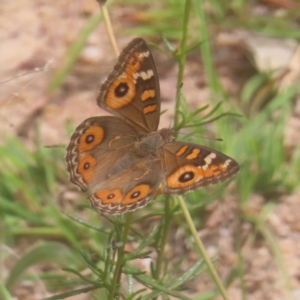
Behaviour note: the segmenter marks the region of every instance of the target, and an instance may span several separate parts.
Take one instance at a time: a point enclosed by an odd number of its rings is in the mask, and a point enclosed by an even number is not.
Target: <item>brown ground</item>
[[[23,136],[23,140],[30,147],[34,131],[32,126],[34,121],[38,120],[40,127],[43,145],[67,144],[69,140],[65,128],[65,122],[70,119],[74,124],[78,124],[88,117],[106,114],[94,103],[99,85],[105,78],[115,62],[115,58],[103,22],[89,37],[88,42],[75,67],[59,91],[53,94],[48,93],[48,86],[53,72],[62,66],[65,52],[86,22],[86,17],[99,11],[96,1],[62,1],[25,0],[21,1],[2,1],[1,6],[0,33],[0,61],[1,69],[0,128],[3,133],[18,134]],[[270,299],[276,300],[289,299],[300,299],[300,192],[287,196],[283,196],[268,215],[267,222],[275,236],[292,284],[292,292],[288,294],[274,257],[264,239],[244,245],[242,253],[245,259],[245,283],[249,298],[257,300]],[[207,209],[206,228],[199,233],[210,255],[219,255],[220,259],[217,265],[223,279],[236,264],[237,260],[234,243],[236,232],[236,221],[237,199],[229,199],[210,205]],[[244,82],[253,74],[254,70],[237,44],[228,42],[239,38],[233,34],[227,39],[218,35],[215,40],[219,45],[216,49],[216,63],[224,85],[233,98],[237,96]],[[192,109],[209,102],[209,93],[197,54],[191,54],[187,62],[183,91],[189,101]],[[162,103],[162,110],[168,109],[162,120],[161,127],[169,126],[173,112],[177,70],[176,64],[157,52],[154,52],[160,76]],[[123,35],[121,30],[135,10],[127,8],[126,10],[116,7],[111,14],[120,50],[133,38]],[[265,201],[260,195],[252,195],[249,208],[255,213],[260,211]],[[194,281],[190,291],[195,295],[208,287],[209,276],[198,281]],[[227,289],[231,300],[241,300],[238,280]],[[36,296],[34,289],[30,295],[16,299],[39,299],[42,295]],[[291,131],[300,128],[299,122],[295,117]],[[251,230],[250,224],[245,224],[243,229],[245,233]],[[176,232],[176,239],[180,242],[181,232]],[[170,244],[167,252],[174,248]]]

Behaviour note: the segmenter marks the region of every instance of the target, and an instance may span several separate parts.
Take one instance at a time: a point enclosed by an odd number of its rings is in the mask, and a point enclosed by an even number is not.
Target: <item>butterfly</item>
[[[80,124],[72,135],[65,158],[71,182],[78,186],[82,191],[88,193],[88,198],[93,208],[107,214],[120,214],[131,211],[144,206],[155,197],[160,188],[165,195],[179,195],[213,184],[227,180],[239,172],[239,164],[233,159],[213,149],[201,145],[177,141],[173,137],[173,129],[158,129],[160,117],[160,91],[158,75],[152,54],[146,42],[141,38],[135,38],[123,50],[114,68],[100,88],[97,104],[114,116],[100,116],[88,118]]]

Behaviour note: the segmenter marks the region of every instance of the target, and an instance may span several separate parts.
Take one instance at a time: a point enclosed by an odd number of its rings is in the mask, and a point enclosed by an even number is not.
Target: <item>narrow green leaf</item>
[[[11,270],[6,282],[6,285],[9,290],[11,290],[13,286],[17,283],[20,278],[26,271],[30,267],[37,264],[51,261],[59,264],[60,265],[71,264],[74,260],[74,256],[68,247],[60,243],[56,242],[48,242],[37,246],[28,252],[19,259],[15,265]]]
[[[44,300],[56,300],[65,299],[69,297],[74,296],[85,293],[87,293],[96,289],[98,289],[102,287],[100,286],[89,286],[91,287],[87,287],[75,290],[69,292],[63,293],[53,296],[41,299]]]
[[[85,26],[78,35],[77,39],[75,41],[68,50],[66,54],[66,61],[64,66],[59,70],[55,73],[49,85],[50,91],[54,91],[59,88],[59,87],[69,73],[77,59],[87,40],[91,33],[102,20],[102,13],[98,13],[98,14],[93,16],[85,25]]]

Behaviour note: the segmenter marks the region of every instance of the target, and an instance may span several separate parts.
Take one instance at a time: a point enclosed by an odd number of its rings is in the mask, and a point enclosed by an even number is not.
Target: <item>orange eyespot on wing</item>
[[[111,87],[107,95],[106,102],[106,103],[110,108],[115,109],[119,109],[131,103],[133,100],[136,94],[136,87],[133,81],[129,79],[130,74],[124,73],[126,74],[120,77],[112,83]]]
[[[110,88],[109,86],[109,91],[106,98],[106,103],[110,108],[115,109],[119,109],[130,104],[133,100],[136,95],[136,79],[138,72],[145,57],[143,54],[144,53],[134,52],[132,57],[130,57],[128,62],[125,68],[125,70],[116,80],[112,82]]]
[[[190,187],[199,188],[206,185],[213,183],[217,183],[219,181],[223,181],[231,177],[231,174],[226,175],[228,171],[227,169],[229,165],[231,160],[226,160],[225,162],[217,165],[213,164],[207,164],[202,166],[186,165],[179,168],[167,178],[167,184],[168,188],[176,190],[177,189],[185,188]]]
[[[210,185],[220,182],[224,182],[239,172],[239,164],[233,159],[218,151],[201,145],[181,142],[171,142],[164,145],[162,159],[164,172],[163,191],[166,194],[182,194]]]
[[[149,133],[157,130],[159,122],[160,112],[160,97],[159,82],[155,63],[149,47],[145,41],[140,38],[135,38],[121,53],[117,63],[114,68],[100,88],[99,94],[97,100],[98,105],[105,110],[122,119],[133,126],[141,133]]]
[[[122,52],[115,67],[101,86],[97,100],[99,106],[115,116],[97,117],[89,118],[77,127],[67,148],[66,161],[71,181],[89,194],[88,198],[93,208],[108,214],[120,214],[131,211],[144,206],[158,194],[182,194],[212,184],[229,179],[239,171],[238,163],[224,154],[213,149],[200,145],[182,142],[175,142],[173,138],[173,131],[169,129],[164,129],[157,131],[160,117],[160,93],[158,76],[154,60],[149,47],[143,39],[137,37]]]
[[[155,193],[151,193],[154,191],[150,184],[139,184],[131,189],[131,190],[124,195],[121,189],[105,189],[97,191],[88,198],[93,208],[97,209],[101,212],[111,214],[121,214],[128,211],[132,211],[138,208],[146,205],[155,195]]]
[[[146,184],[141,184],[137,186],[132,190],[128,193],[127,193],[122,202],[123,205],[125,205],[137,202],[141,200],[147,196],[150,193],[151,189],[150,185]]]
[[[101,190],[96,192],[95,195],[98,199],[102,201],[103,204],[118,204],[122,201],[123,197],[123,195],[120,189],[116,189],[112,190]]]
[[[104,131],[102,127],[95,125],[93,125],[86,129],[85,133],[80,137],[78,146],[78,150],[81,152],[87,151],[91,150],[102,142],[104,138]]]
[[[95,175],[94,169],[96,165],[97,161],[96,160],[92,155],[86,154],[85,155],[81,155],[79,158],[78,172],[82,177],[85,182],[86,183],[90,183],[93,179]]]
[[[192,185],[202,179],[204,175],[201,169],[198,169],[198,167],[191,165],[186,165],[178,169],[172,174],[167,178],[167,183],[168,187],[172,189],[176,189],[189,186]]]

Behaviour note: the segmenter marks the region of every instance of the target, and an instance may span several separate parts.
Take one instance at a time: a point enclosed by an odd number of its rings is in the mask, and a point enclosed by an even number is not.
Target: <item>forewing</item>
[[[163,184],[163,192],[166,194],[182,194],[199,188],[227,180],[239,172],[239,164],[233,159],[222,153],[207,147],[195,144],[178,142],[164,144],[162,155],[162,167],[164,175]]]
[[[99,106],[112,114],[120,117],[143,133],[148,133],[157,130],[160,116],[160,93],[158,77],[154,60],[151,53],[150,49],[145,41],[139,37],[130,42],[126,48],[122,52],[115,67],[101,87],[97,101]]]

